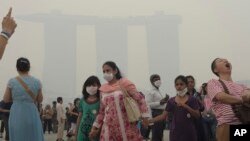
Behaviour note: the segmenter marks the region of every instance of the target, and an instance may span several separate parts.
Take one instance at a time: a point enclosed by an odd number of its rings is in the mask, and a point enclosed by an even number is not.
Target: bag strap
[[[27,85],[21,78],[22,77],[18,76],[16,78],[18,81],[22,86],[25,90],[30,96],[33,100],[35,102],[36,101],[36,97]]]
[[[220,82],[225,92],[225,93],[230,94],[228,89],[224,82],[220,79],[218,81]]]
[[[232,109],[234,113],[236,116],[237,117],[239,118],[238,112],[236,108],[238,106],[236,105],[241,105],[239,104],[231,104]],[[223,81],[219,79],[219,81],[221,84],[223,88],[225,93],[228,94],[230,94],[228,89],[224,82]]]
[[[131,97],[132,98],[128,93],[126,89],[125,88],[121,86],[120,81],[118,83],[120,88],[125,96],[127,97]]]

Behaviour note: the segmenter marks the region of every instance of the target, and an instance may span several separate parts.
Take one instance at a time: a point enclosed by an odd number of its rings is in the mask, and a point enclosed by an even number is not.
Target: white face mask
[[[86,90],[89,95],[95,95],[97,93],[98,87],[96,86],[90,86],[86,87]]]
[[[112,80],[114,76],[113,75],[112,73],[104,73],[103,76],[104,79],[109,82],[110,81]]]
[[[158,80],[154,82],[154,85],[159,88],[161,85],[161,80]]]
[[[188,91],[187,88],[184,89],[180,91],[177,91],[177,95],[179,96],[183,96],[182,97],[186,95],[187,91]]]

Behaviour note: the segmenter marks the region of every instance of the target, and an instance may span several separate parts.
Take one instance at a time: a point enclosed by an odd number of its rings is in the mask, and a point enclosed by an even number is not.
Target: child
[[[197,141],[197,135],[195,125],[193,122],[193,119],[198,119],[200,115],[198,108],[199,108],[198,103],[198,101],[193,97],[188,95],[187,88],[187,79],[182,74],[175,79],[175,86],[177,95],[176,96],[169,99],[165,110],[162,114],[150,120],[151,123],[157,122],[163,120],[165,120],[168,114],[172,114],[172,118],[170,121],[170,141]]]
[[[77,140],[82,141],[91,141],[89,138],[89,133],[94,122],[97,114],[99,110],[100,104],[100,93],[98,89],[99,89],[101,85],[99,79],[95,76],[90,76],[85,82],[83,86],[83,90],[82,91],[83,97],[80,101],[79,112],[79,116],[78,116],[76,128]],[[98,141],[99,139],[99,137],[98,137],[93,141]]]

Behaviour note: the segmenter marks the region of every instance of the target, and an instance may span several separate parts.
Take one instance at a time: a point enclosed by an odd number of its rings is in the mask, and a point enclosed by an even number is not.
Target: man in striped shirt
[[[226,86],[229,91],[229,94],[225,93],[225,91],[222,85],[218,80],[214,79],[210,80],[208,83],[208,94],[211,99],[213,103],[212,106],[212,110],[214,111],[218,124],[216,134],[217,141],[229,141],[229,125],[234,125],[241,124],[240,120],[236,117],[231,107],[231,104],[240,104],[244,102],[249,102],[249,97],[247,93],[249,93],[249,89],[246,87],[237,83],[233,82],[231,75],[232,69],[231,63],[228,60],[220,58],[216,58],[212,63],[211,68],[213,73],[218,76],[220,80],[222,80]]]

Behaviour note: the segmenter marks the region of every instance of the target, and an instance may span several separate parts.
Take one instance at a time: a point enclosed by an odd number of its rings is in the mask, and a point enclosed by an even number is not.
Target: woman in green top
[[[100,93],[98,89],[99,89],[101,85],[99,79],[95,76],[90,76],[85,82],[83,86],[83,90],[82,91],[83,97],[80,102],[79,109],[79,115],[77,121],[76,133],[77,141],[92,141],[89,137],[89,133],[94,122],[97,114],[99,110],[100,104]],[[99,141],[99,137],[98,137],[93,141]]]

